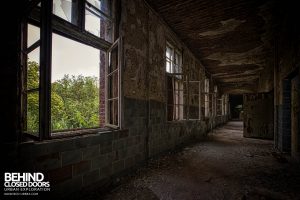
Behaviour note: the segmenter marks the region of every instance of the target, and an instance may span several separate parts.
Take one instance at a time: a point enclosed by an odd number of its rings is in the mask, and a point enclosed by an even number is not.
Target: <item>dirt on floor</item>
[[[88,199],[127,200],[159,200],[219,200],[236,199],[240,200],[275,199],[285,200],[288,199],[300,199],[300,170],[299,163],[293,163],[288,156],[284,156],[273,149],[273,141],[256,139],[244,138],[242,131],[243,126],[242,122],[229,122],[224,126],[213,131],[209,135],[207,140],[186,147],[176,152],[171,152],[158,158],[149,161],[148,165],[139,169],[136,172],[121,179],[119,186],[109,191],[105,194],[95,191],[84,197]]]

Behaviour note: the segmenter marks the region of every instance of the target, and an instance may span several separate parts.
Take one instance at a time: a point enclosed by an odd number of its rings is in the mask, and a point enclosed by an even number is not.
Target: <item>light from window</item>
[[[104,4],[107,4],[110,2],[106,1],[99,1],[93,0],[95,1],[87,1],[85,9],[85,30],[107,41],[111,42],[112,40],[112,23],[111,18],[108,11],[109,11],[109,6]],[[107,14],[101,11],[104,10],[108,13]]]
[[[111,8],[110,10],[111,4],[110,6],[111,0],[87,0],[87,2],[94,6],[96,8],[104,13],[109,16],[110,16],[110,12]]]
[[[182,120],[184,117],[184,84],[186,80],[184,80],[182,72],[182,57],[179,50],[175,49],[171,45],[167,44],[166,49],[166,61],[167,83],[167,117],[168,121],[177,120]]]
[[[31,134],[36,135],[38,134],[39,126],[39,74],[40,66],[39,62],[40,54],[39,42],[40,36],[40,29],[33,25],[27,23],[27,53],[26,55],[27,59],[26,63],[27,67],[25,71],[26,79],[25,86],[26,86],[25,90],[24,99],[24,114],[25,120],[24,129],[27,133]]]
[[[100,69],[100,50],[94,48],[58,35],[53,34],[52,65],[51,101],[51,123],[52,131],[56,131],[73,129],[92,128],[99,127],[99,91]]]
[[[168,121],[178,120],[182,120],[184,117],[184,112],[183,114],[184,106],[184,94],[183,85],[184,83],[182,79],[178,79],[175,75],[168,74],[170,75],[167,75],[167,117]]]
[[[77,25],[78,13],[78,0],[53,0],[53,14],[54,14],[63,19],[75,25]]]
[[[171,45],[167,44],[166,49],[166,72],[171,73],[182,73],[182,57],[180,51],[172,47]]]
[[[33,25],[29,24],[28,25],[28,34],[27,43],[27,47],[30,47],[32,45],[40,39],[40,29],[37,27]]]

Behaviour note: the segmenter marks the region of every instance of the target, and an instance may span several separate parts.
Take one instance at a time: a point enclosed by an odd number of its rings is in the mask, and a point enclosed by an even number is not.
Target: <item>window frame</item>
[[[166,83],[166,91],[167,95],[166,104],[166,111],[167,115],[166,116],[166,120],[169,122],[176,121],[180,121],[185,120],[184,115],[185,117],[185,107],[186,105],[184,101],[184,84],[188,83],[186,82],[184,78],[186,77],[185,75],[177,73],[172,74],[170,73],[166,73],[166,82],[168,82],[168,79],[171,79],[172,83],[172,89],[169,89],[168,87],[168,83]],[[168,115],[169,115],[169,111],[168,110],[171,105],[172,109],[172,120],[169,120]],[[169,91],[173,92],[172,93],[172,97],[173,103],[171,104],[168,102],[169,98]],[[178,76],[182,76],[182,79],[179,79]],[[181,90],[178,85],[178,84],[180,84]],[[182,101],[180,102],[175,102],[177,101]],[[177,88],[176,86],[177,83]]]
[[[210,94],[209,90],[210,86],[209,87],[210,83],[208,78],[205,78],[204,81],[204,93],[203,91],[204,97],[205,111],[204,116],[205,114],[205,118],[207,118],[211,117],[210,104]]]
[[[86,0],[79,0],[78,25],[75,25],[53,14],[52,9],[53,0],[37,0],[30,2],[27,6],[26,11],[21,24],[21,57],[20,68],[21,72],[19,76],[21,81],[20,94],[21,94],[20,103],[21,129],[20,133],[22,138],[28,136],[34,139],[42,140],[54,138],[58,138],[53,134],[58,132],[51,132],[51,70],[52,34],[54,33],[67,38],[95,48],[99,50],[105,51],[107,60],[108,50],[116,43],[118,43],[118,58],[119,62],[118,69],[118,93],[119,97],[118,106],[118,126],[106,126],[110,128],[121,128],[121,103],[122,99],[120,95],[121,91],[120,82],[121,84],[121,55],[120,51],[122,43],[120,38],[115,39],[115,30],[116,22],[114,17],[115,15],[115,8],[117,0],[112,0],[111,13],[113,22],[112,35],[111,34],[113,44],[84,30],[84,22],[85,18],[84,13],[85,4]],[[38,136],[35,136],[24,131],[24,123],[27,119],[25,110],[27,104],[26,93],[24,96],[24,88],[27,82],[26,71],[24,74],[24,70],[27,65],[27,53],[25,56],[24,52],[28,50],[27,45],[27,29],[28,23],[36,25],[40,28],[40,62],[39,66],[40,70],[39,91],[39,125]],[[102,128],[83,128],[74,131],[69,129],[60,133],[63,133],[58,137],[68,137],[71,135],[78,135],[78,133],[90,133],[92,129],[97,133],[101,129],[107,130],[107,128]],[[105,80],[105,92],[107,92],[107,84]],[[104,76],[106,80],[106,71]],[[41,3],[41,7],[37,5]],[[36,45],[35,43],[29,47]]]
[[[122,73],[121,75],[121,70],[120,66],[122,66],[122,60],[120,55],[122,55],[121,42],[122,44],[122,39],[121,37],[117,39],[107,51],[106,54],[106,62],[107,60],[105,67],[105,110],[105,126],[107,127],[116,128],[120,128],[122,123],[121,114],[121,79]],[[110,99],[108,97],[108,92],[109,88],[108,83],[108,77],[114,74],[116,70],[117,71],[118,77],[118,86],[117,84],[118,90],[117,95],[119,96],[115,97],[118,99],[118,112],[117,110],[118,118],[118,124],[112,124],[108,121],[110,121],[108,114],[108,105],[109,107],[108,103],[110,100],[114,101],[114,98]],[[108,74],[109,60],[109,52],[111,52],[117,45],[118,57],[118,67],[113,72],[109,73]]]
[[[187,84],[187,77],[183,72],[183,55],[182,50],[181,50],[170,43],[170,42],[166,41],[165,55],[165,59],[166,89],[166,121],[170,122],[175,121],[181,121],[186,119],[184,119],[185,111],[185,105],[186,107],[184,100],[185,93],[184,92],[184,84]],[[169,105],[169,92],[172,91],[172,96],[173,103]],[[172,107],[172,120],[169,119],[169,107]],[[171,51],[171,58],[167,58],[167,49],[168,47]],[[172,89],[168,88],[168,80],[171,79],[172,83]],[[170,64],[170,71],[168,71],[167,66],[167,62],[171,63]],[[177,63],[176,60],[176,56],[179,58]],[[177,101],[182,101],[180,102],[175,102]],[[177,83],[177,88],[176,86]]]
[[[41,37],[35,42],[29,46],[28,45],[28,26],[29,24],[35,26],[33,23],[25,23],[27,24],[22,24],[22,29],[23,33],[21,36],[22,45],[21,46],[21,83],[23,87],[21,87],[21,101],[26,103],[23,103],[21,107],[22,114],[21,115],[21,119],[23,123],[23,130],[25,130],[26,128],[26,134],[31,135],[29,136],[34,137],[33,132],[29,132],[27,129],[27,114],[28,114],[27,109],[27,102],[28,94],[37,92],[38,94],[40,89],[40,85],[36,88],[30,89],[29,90],[27,85],[28,73],[28,62],[27,62],[29,54],[38,48],[42,49],[40,48],[41,44]],[[39,130],[36,131],[39,132]]]

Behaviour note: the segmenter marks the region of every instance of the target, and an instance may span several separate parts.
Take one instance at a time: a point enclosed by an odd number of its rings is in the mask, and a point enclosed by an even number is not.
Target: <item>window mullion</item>
[[[52,0],[45,0],[41,2],[41,27],[40,31],[41,39],[40,50],[41,48],[40,55],[40,84],[39,113],[40,122],[39,125],[39,136],[40,140],[46,139],[50,139],[50,130],[51,108],[51,103],[50,99],[51,91],[51,63],[52,41]]]
[[[25,50],[25,53],[28,54],[33,51],[40,46],[40,40],[37,41]]]
[[[78,25],[81,31],[84,31],[85,29],[85,16],[84,18],[85,14],[85,1],[87,0],[79,0],[78,5]]]
[[[27,44],[28,30],[28,26],[27,21],[24,20],[22,26],[22,38],[21,61],[22,61],[20,77],[22,86],[20,90],[21,90],[21,122],[22,120],[21,126],[21,130],[27,130],[27,62],[28,56],[26,52],[27,50]]]

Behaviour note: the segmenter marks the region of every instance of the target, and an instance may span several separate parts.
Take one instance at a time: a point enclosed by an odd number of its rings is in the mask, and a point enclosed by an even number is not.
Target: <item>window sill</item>
[[[106,132],[110,132],[119,131],[121,130],[118,128],[105,127],[103,128],[85,129],[77,130],[72,130],[60,132],[52,132],[51,135],[51,139],[55,139],[71,137],[79,136],[83,135],[94,134],[100,133],[99,134]]]
[[[123,129],[107,127],[103,127],[105,128],[86,129],[76,130],[71,131],[59,132],[51,133],[51,138],[40,141],[39,140],[38,138],[28,137],[30,136],[25,136],[22,143],[31,143],[48,141],[59,139],[74,138],[84,136],[90,136],[107,133],[120,132],[127,131],[127,129]]]

